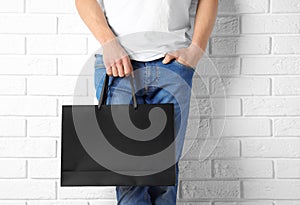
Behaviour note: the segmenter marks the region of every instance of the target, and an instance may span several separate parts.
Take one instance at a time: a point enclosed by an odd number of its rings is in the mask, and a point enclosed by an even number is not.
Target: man
[[[174,109],[176,133],[176,183],[178,179],[178,162],[181,155],[183,142],[187,123],[190,99],[190,92],[178,81],[171,77],[166,70],[177,73],[188,85],[192,87],[192,79],[194,71],[206,47],[213,28],[217,13],[218,1],[214,0],[99,0],[76,0],[76,5],[79,15],[101,45],[99,53],[95,55],[99,65],[103,65],[107,69],[98,69],[94,71],[99,75],[100,70],[105,70],[110,77],[109,85],[115,97],[108,96],[107,101],[112,104],[125,102],[130,94],[130,87],[125,86],[120,89],[116,85],[124,78],[131,74],[137,83],[144,85],[144,89],[138,95],[138,102],[151,104],[160,103],[174,103]],[[177,184],[173,186],[116,186],[118,205],[141,205],[152,204],[161,205],[176,204]],[[132,72],[141,66],[147,70],[135,78]],[[97,91],[97,98],[99,98],[99,79],[95,78],[95,87]],[[169,89],[173,92],[174,96],[159,88]],[[184,102],[179,106],[178,101]],[[156,86],[149,86],[154,82]]]

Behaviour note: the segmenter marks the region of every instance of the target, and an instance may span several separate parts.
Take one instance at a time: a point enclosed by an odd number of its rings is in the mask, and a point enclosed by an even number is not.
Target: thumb
[[[162,62],[164,64],[166,64],[170,62],[170,60],[171,60],[175,57],[173,56],[168,53],[167,53],[164,58]]]

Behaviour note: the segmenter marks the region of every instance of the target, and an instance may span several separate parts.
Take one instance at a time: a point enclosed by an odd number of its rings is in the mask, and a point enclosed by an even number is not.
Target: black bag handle
[[[106,104],[107,94],[108,86],[109,76],[106,72],[106,74],[102,88],[100,97],[98,103],[98,109],[102,108],[101,107],[101,105]],[[133,102],[134,109],[138,108],[137,107],[137,103],[135,93],[133,81],[133,79],[131,75],[127,77],[130,77],[130,81],[132,94]]]

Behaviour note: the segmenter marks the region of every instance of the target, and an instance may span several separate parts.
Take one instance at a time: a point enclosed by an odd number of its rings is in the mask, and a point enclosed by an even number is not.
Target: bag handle
[[[98,109],[102,108],[101,107],[101,105],[106,104],[107,94],[108,86],[109,76],[106,72],[106,74],[102,88],[100,97],[98,103]],[[130,77],[131,90],[132,94],[133,102],[134,109],[137,109],[137,103],[135,93],[133,81],[132,75],[131,75],[127,77]]]

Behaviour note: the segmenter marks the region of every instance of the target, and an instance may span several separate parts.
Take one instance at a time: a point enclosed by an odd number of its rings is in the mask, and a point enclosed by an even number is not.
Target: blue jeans
[[[135,76],[134,81],[135,86],[142,89],[136,89],[136,98],[138,104],[153,104],[174,103],[174,124],[176,140],[175,139],[176,161],[176,186],[116,186],[116,195],[119,205],[149,205],[153,204],[158,205],[175,205],[176,201],[179,167],[178,169],[178,164],[182,151],[186,130],[188,118],[193,75],[195,70],[188,66],[181,64],[177,60],[173,60],[167,64],[162,63],[163,58],[158,59],[146,62],[131,60]],[[122,77],[116,77],[110,76],[109,78],[106,104],[119,104],[128,103],[128,97],[131,97],[131,86],[128,77],[123,77],[124,78],[121,82]],[[95,61],[94,84],[96,91],[96,96],[99,101],[100,95],[106,71],[101,54],[95,54]]]

